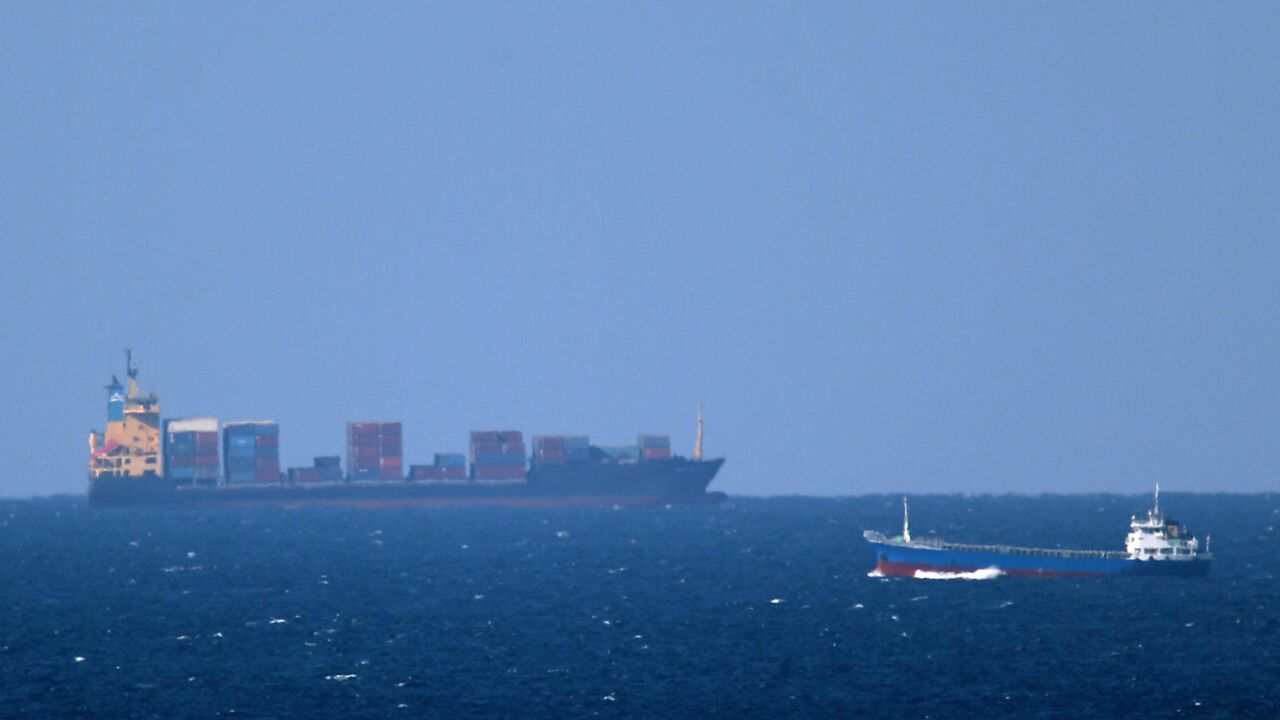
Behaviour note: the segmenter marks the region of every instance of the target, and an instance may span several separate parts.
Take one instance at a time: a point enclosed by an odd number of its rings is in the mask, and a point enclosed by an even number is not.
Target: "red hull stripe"
[[[890,576],[913,577],[917,571],[957,574],[962,573],[975,572],[984,568],[971,567],[961,567],[881,561],[877,563],[876,570],[884,576]],[[1003,573],[1010,576],[1049,578],[1072,577],[1091,577],[1102,576],[1098,573],[1076,572],[1030,569],[1002,569]]]
[[[708,501],[654,497],[629,497],[502,497],[483,498],[431,497],[380,499],[294,498],[283,500],[216,500],[200,503],[191,507],[237,508],[260,507],[319,507],[373,510],[399,508],[436,508],[490,506],[533,508],[603,507],[615,506],[644,507],[654,507],[669,504],[696,504]]]

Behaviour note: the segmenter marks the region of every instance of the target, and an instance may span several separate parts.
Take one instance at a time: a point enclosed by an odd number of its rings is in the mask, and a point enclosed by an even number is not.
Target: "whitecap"
[[[341,681],[345,681],[358,678],[357,674],[337,674],[335,675],[330,675],[325,677],[326,680]]]
[[[784,602],[782,599],[778,598],[774,598],[770,600],[770,603],[775,605],[780,604]]]
[[[87,659],[86,658],[81,656],[75,656],[74,658],[74,662],[79,663],[83,662]]]
[[[867,577],[874,578],[882,578],[887,577],[878,569],[874,569],[867,573]]]
[[[916,570],[913,576],[917,579],[944,580],[962,579],[967,580],[989,580],[997,578],[1005,574],[1002,570],[996,567],[990,567],[968,572],[961,571],[947,572]]]
[[[280,618],[273,618],[268,624],[286,624],[287,620]]]

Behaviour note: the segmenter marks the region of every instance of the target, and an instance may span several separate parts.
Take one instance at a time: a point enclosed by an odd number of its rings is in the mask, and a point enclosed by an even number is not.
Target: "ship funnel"
[[[906,543],[911,541],[909,527],[909,523],[908,500],[906,496],[903,496],[903,539]]]

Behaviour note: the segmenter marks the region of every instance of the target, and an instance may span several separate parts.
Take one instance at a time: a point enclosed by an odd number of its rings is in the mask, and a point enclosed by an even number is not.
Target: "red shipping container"
[[[564,462],[566,457],[563,449],[556,450],[543,450],[537,455],[537,459],[544,462]]]
[[[499,443],[494,443],[484,442],[482,443],[473,444],[472,449],[473,453],[498,454],[503,453],[503,444]]]
[[[501,452],[504,454],[525,454],[525,445],[521,442],[509,442],[507,443],[503,443]]]
[[[669,448],[642,448],[642,457],[649,460],[662,459],[668,459],[672,456]]]
[[[402,445],[399,441],[393,442],[389,442],[383,441],[378,447],[382,455],[400,455],[402,452]]]
[[[277,435],[257,435],[255,441],[255,445],[258,447],[267,447],[278,446],[279,443]]]
[[[394,467],[385,467],[380,469],[379,474],[379,479],[388,480],[392,480],[403,479],[403,474],[402,469],[398,466]]]
[[[381,423],[378,429],[379,434],[385,437],[390,436],[399,437],[402,432],[402,424],[397,421],[389,422]]]
[[[215,431],[203,431],[195,433],[196,444],[207,443],[212,443],[217,444],[219,440],[219,433]]]
[[[169,465],[172,467],[193,467],[196,465],[195,456],[185,455],[171,455],[168,459]]]
[[[352,463],[354,470],[377,470],[380,466],[380,461],[376,458],[371,459],[356,459],[354,463]]]
[[[482,466],[474,466],[475,479],[521,479],[525,477],[525,469],[523,465],[498,466]]]
[[[266,469],[260,469],[256,471],[255,477],[258,482],[278,482],[280,478],[278,469],[274,470]]]
[[[361,422],[348,422],[348,431],[354,433],[366,433],[370,432],[377,433],[379,425],[379,423],[373,422]]]
[[[473,446],[478,443],[500,443],[498,431],[472,431],[470,434],[470,442]]]
[[[401,457],[382,457],[380,460],[380,466],[384,468],[391,467],[399,468],[403,465]]]
[[[379,457],[380,453],[376,446],[371,447],[363,446],[353,446],[350,454],[355,457],[363,459]]]
[[[198,455],[194,456],[196,466],[205,467],[217,467],[219,464],[219,456],[216,454],[206,454],[204,455]]]
[[[523,442],[523,436],[521,431],[508,430],[506,431],[499,431],[498,436],[498,441],[506,443],[518,443]]]
[[[535,437],[533,442],[535,450],[540,449],[544,451],[562,451],[564,447],[564,442],[562,437],[550,436],[543,436],[541,437]]]
[[[435,468],[440,472],[440,476],[444,478],[455,479],[462,479],[466,477],[466,468],[463,466],[446,466]]]

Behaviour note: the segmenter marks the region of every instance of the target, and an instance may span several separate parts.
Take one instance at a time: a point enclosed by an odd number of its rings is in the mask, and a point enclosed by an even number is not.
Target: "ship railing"
[[[1039,548],[1033,548],[1005,545],[962,544],[947,542],[935,537],[912,538],[909,543],[898,539],[890,540],[881,533],[874,531],[865,531],[864,536],[868,541],[875,542],[900,544],[906,546],[923,547],[950,550],[1044,557],[1106,559],[1121,559],[1129,557],[1127,553],[1120,551],[1082,550]]]

